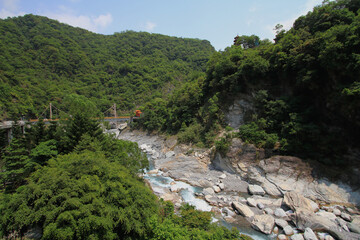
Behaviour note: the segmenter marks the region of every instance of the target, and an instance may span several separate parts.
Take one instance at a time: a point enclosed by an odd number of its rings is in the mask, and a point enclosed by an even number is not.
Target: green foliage
[[[270,134],[268,133],[260,127],[259,128],[259,124],[252,122],[251,123],[240,126],[239,131],[239,137],[249,142],[254,144],[258,147],[267,148],[274,149],[272,148],[278,147],[277,144],[280,145],[279,138],[275,133]]]
[[[236,229],[229,230],[224,227],[221,227],[214,223],[211,223],[211,213],[207,212],[202,212],[197,210],[192,206],[186,204],[181,207],[179,216],[176,215],[172,215],[162,220],[154,217],[151,219],[152,233],[151,237],[148,239],[161,239],[165,240],[170,239],[197,239],[208,240],[237,239],[249,240],[253,239],[245,235],[240,234]]]
[[[202,125],[201,140],[210,144],[218,132],[219,126],[224,126],[224,112],[234,100],[244,95],[253,97],[256,116],[253,123],[249,123],[241,128],[241,137],[262,147],[278,149],[301,157],[312,158],[328,163],[344,164],[347,149],[360,149],[357,138],[360,133],[359,116],[360,100],[358,78],[360,74],[360,27],[359,2],[352,0],[338,0],[334,1],[324,1],[322,5],[314,8],[314,10],[296,20],[293,27],[288,31],[283,30],[281,25],[276,26],[277,35],[274,44],[261,40],[256,36],[236,36],[234,45],[220,52],[213,54],[207,65],[206,78],[201,83],[202,91],[196,95],[201,97],[201,105],[190,109],[196,118],[187,118],[186,126],[191,126],[196,122]],[[181,126],[184,121],[179,121],[176,125],[181,137],[185,128]],[[217,144],[219,148],[226,147],[226,142],[220,140]],[[163,114],[163,118],[177,119],[172,117]]]
[[[58,155],[57,147],[56,144],[57,144],[56,140],[52,139],[53,140],[47,140],[49,141],[39,143],[36,147],[31,150],[30,155],[31,156],[33,161],[42,166],[44,166],[49,159]]]
[[[231,136],[230,134],[226,134],[226,136],[219,139],[220,140],[215,141],[215,146],[217,151],[224,156],[225,156],[228,151],[231,144]]]
[[[178,136],[178,141],[181,143],[191,143],[195,144],[201,141],[201,136],[203,129],[203,128],[200,124],[195,122],[188,127],[184,124],[177,136]]]
[[[79,154],[75,153],[58,157],[49,161],[48,165],[38,170],[30,177],[29,184],[19,188],[13,196],[2,196],[6,199],[0,205],[2,233],[6,234],[14,228],[21,232],[35,225],[44,227],[43,239],[86,239],[90,238],[103,239],[140,239],[145,237],[150,228],[149,221],[152,216],[158,214],[158,207],[155,197],[142,181],[131,175],[127,169],[116,162],[110,162],[102,153],[85,151]]]
[[[0,176],[1,182],[6,189],[11,191],[24,184],[26,179],[34,169],[35,165],[30,159],[28,149],[27,151],[26,145],[24,139],[20,138],[14,138],[9,146],[6,147],[3,153],[2,158],[3,165],[1,169]]]
[[[189,80],[194,73],[204,71],[208,60],[214,49],[208,41],[172,37],[156,34],[128,31],[111,35],[100,35],[79,28],[75,28],[44,17],[31,15],[0,20],[0,117],[5,118],[18,118],[23,114],[30,119],[41,115],[50,102],[63,111],[73,113],[72,107],[82,107],[85,113],[97,114],[86,108],[80,96],[74,98],[75,94],[87,97],[101,112],[105,111],[115,102],[120,110],[131,112],[136,107],[157,97],[167,95],[176,87]],[[53,115],[59,117],[62,113],[54,108]],[[48,115],[42,117],[48,119]]]

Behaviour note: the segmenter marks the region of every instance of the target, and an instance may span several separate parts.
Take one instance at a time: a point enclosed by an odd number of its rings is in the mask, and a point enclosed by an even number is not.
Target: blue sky
[[[127,30],[144,31],[180,37],[205,39],[210,41],[216,50],[223,49],[232,44],[233,38],[237,35],[257,35],[261,38],[274,39],[274,26],[279,23],[283,24],[285,28],[290,28],[294,20],[298,17],[305,14],[315,6],[321,4],[322,0],[193,0],[75,0],[0,0],[0,18],[12,17],[30,13],[49,17],[71,25],[87,29],[94,32],[105,34],[110,34]]]

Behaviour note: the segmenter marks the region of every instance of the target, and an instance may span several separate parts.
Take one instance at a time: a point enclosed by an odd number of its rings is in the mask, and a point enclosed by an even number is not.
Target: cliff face
[[[269,195],[277,197],[283,196],[286,192],[295,191],[312,200],[327,203],[339,203],[346,204],[350,203],[360,205],[360,190],[354,189],[348,184],[351,178],[343,179],[336,181],[331,181],[326,178],[326,169],[318,169],[321,165],[313,165],[299,158],[291,156],[271,156],[271,153],[260,148],[256,148],[254,145],[245,143],[237,138],[233,138],[229,150],[225,157],[216,152],[212,159],[212,163],[217,169],[221,169],[225,171],[235,172],[241,176],[241,178],[252,184],[260,185],[265,191]],[[356,170],[348,175],[355,176]]]

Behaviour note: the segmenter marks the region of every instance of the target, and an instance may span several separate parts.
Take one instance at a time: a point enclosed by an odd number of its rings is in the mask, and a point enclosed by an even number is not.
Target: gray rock
[[[221,190],[224,190],[225,186],[224,183],[221,183],[218,185]]]
[[[226,207],[225,206],[222,210],[222,211],[225,215],[230,216],[232,217],[236,215],[233,211]]]
[[[294,234],[294,231],[292,227],[288,225],[283,229],[283,230],[285,234],[285,235],[290,236]]]
[[[317,212],[316,215],[322,217],[322,218],[326,218],[331,220],[335,220],[337,218],[333,213],[329,212],[321,211],[322,212]]]
[[[265,208],[264,210],[266,214],[272,215],[273,214],[273,210],[270,208]]]
[[[275,222],[275,224],[283,229],[287,226],[288,226],[288,222],[286,220],[280,219],[276,219]]]
[[[337,215],[335,216],[340,216],[341,215],[341,211],[339,209],[335,208],[333,210],[333,214]]]
[[[277,239],[280,240],[287,240],[288,239],[286,235],[282,234],[278,235]]]
[[[290,191],[292,192],[286,192],[284,196],[284,204],[294,211],[299,208],[305,209],[313,212],[313,208],[311,204],[310,200],[304,197],[300,194],[294,191]]]
[[[255,199],[251,198],[248,198],[247,200],[247,204],[252,207],[256,207],[256,203],[257,204]]]
[[[286,213],[283,209],[279,208],[277,208],[274,213],[275,216],[280,218],[284,218],[287,217]]]
[[[312,205],[313,212],[315,212],[319,211],[319,207],[317,203],[309,199],[308,199],[310,202],[311,207]]]
[[[249,185],[248,188],[250,194],[255,195],[265,195],[265,191],[264,190],[261,186],[257,185]]]
[[[336,218],[335,220],[338,225],[343,229],[348,232],[349,232],[349,228],[347,226],[347,222],[341,218]]]
[[[349,207],[345,209],[351,214],[355,214],[355,211],[351,208]]]
[[[261,210],[264,209],[265,206],[261,203],[257,203],[257,207]]]
[[[350,231],[356,233],[360,234],[360,225],[354,224],[352,221],[351,223],[347,223],[347,226]]]
[[[221,190],[218,186],[214,186],[212,187],[215,193],[219,193]]]
[[[218,201],[218,198],[214,196],[210,195],[205,195],[205,197],[204,197],[207,202],[211,205],[217,205]]]
[[[170,151],[165,154],[166,158],[169,158],[175,155],[175,152],[174,151]]]
[[[278,234],[279,233],[279,229],[276,225],[273,230],[274,235],[275,234]]]
[[[226,178],[226,174],[223,174],[218,177],[221,179],[225,179]]]
[[[301,234],[295,234],[293,235],[292,235],[290,239],[293,240],[304,240],[303,235]]]
[[[262,232],[266,234],[271,234],[275,224],[274,219],[273,217],[269,215],[264,214],[262,215],[256,215],[252,221],[251,223],[253,228]]]
[[[237,202],[232,202],[232,206],[242,215],[246,217],[253,217],[254,215],[254,214],[251,209],[247,206],[241,203]]]
[[[262,186],[264,190],[268,195],[280,197],[283,196],[282,192],[280,192],[278,188],[274,184],[270,182],[266,179],[265,180],[262,185]]]
[[[315,234],[311,228],[306,228],[304,234],[304,239],[307,240],[318,240],[318,239]]]
[[[213,188],[205,188],[203,191],[204,195],[211,195],[215,194],[215,192]]]
[[[325,238],[325,240],[336,240],[330,235],[326,235]]]
[[[350,217],[352,216],[346,213],[342,212],[340,216],[342,216],[340,217],[349,222],[351,222],[352,218]]]

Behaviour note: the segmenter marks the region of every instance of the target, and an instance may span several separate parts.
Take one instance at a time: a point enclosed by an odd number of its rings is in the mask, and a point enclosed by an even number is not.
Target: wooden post
[[[117,117],[117,112],[116,108],[116,104],[115,102],[113,107],[114,111],[114,115],[116,119]]]
[[[49,106],[50,112],[50,119],[52,119],[52,106],[51,101]]]

